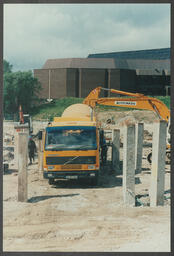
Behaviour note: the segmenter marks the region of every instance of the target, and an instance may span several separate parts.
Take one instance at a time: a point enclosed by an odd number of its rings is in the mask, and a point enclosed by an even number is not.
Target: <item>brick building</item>
[[[140,56],[133,59],[133,52],[127,52],[127,60],[124,52],[123,57],[119,56],[110,56],[110,54],[106,55],[90,55],[86,58],[58,59],[51,59],[47,60],[41,69],[34,69],[34,75],[41,83],[43,89],[40,94],[40,98],[49,99],[49,98],[54,99],[64,97],[86,97],[91,90],[99,86],[121,90],[144,93],[150,95],[165,95],[165,89],[170,83],[170,60],[168,55],[166,54],[167,50],[162,53],[167,55],[166,58],[156,59],[152,57],[153,50],[149,50],[151,55],[147,54],[147,58],[142,59],[142,51],[137,51],[135,55],[139,53]],[[158,53],[154,50],[156,55]]]

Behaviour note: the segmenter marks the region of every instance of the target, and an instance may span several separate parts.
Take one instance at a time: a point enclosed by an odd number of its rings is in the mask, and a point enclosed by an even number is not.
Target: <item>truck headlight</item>
[[[88,169],[90,169],[94,170],[95,169],[95,165],[88,165]]]
[[[48,166],[48,170],[52,170],[56,167],[53,166]]]

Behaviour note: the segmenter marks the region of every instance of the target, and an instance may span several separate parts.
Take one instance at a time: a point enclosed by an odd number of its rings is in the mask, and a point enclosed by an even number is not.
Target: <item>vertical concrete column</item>
[[[22,132],[27,133],[28,137],[29,135],[29,129],[28,125],[24,125],[26,126],[22,125],[19,124],[15,126],[14,129],[15,129],[14,134],[14,146],[15,144],[14,151],[14,169],[18,169],[18,150],[19,142],[18,140],[19,132]]]
[[[46,131],[42,130],[42,138],[43,139],[39,140],[39,146],[38,153],[39,151],[38,156],[38,168],[41,175],[44,173],[42,173],[43,171],[43,161],[44,147],[44,142],[43,144],[44,140],[45,132]]]
[[[135,136],[135,172],[137,173],[141,173],[142,167],[142,159],[143,145],[144,129],[144,124],[142,123],[138,123],[137,125],[136,123]]]
[[[42,140],[39,140],[39,156],[38,163],[39,167],[38,165],[39,172],[42,172],[43,170],[43,145]]]
[[[121,173],[120,166],[120,131],[119,129],[116,129],[112,130],[112,166],[117,175],[121,174],[120,171]]]
[[[28,134],[27,135],[27,165],[28,167],[28,163],[29,155],[28,148],[29,134],[29,128],[28,128],[24,130],[24,133]]]
[[[79,98],[83,97],[82,96],[82,70],[83,69],[79,68]]]
[[[18,133],[15,129],[14,136],[14,169],[16,169],[17,171],[18,167],[18,144],[19,146],[18,139]]]
[[[49,70],[48,77],[48,98],[50,101],[51,95],[51,71],[49,68],[48,72]]]
[[[108,69],[108,89],[111,89],[111,71],[112,70]],[[111,94],[109,90],[108,95],[108,97],[110,97],[110,93]]]
[[[129,125],[124,127],[124,131],[123,148],[123,194],[124,204],[128,205],[129,206],[135,206],[135,125],[133,124],[134,125]]]
[[[19,133],[18,144],[19,142],[18,149],[18,186],[18,201],[22,202],[26,202],[27,200],[27,191],[28,193],[27,184],[27,165],[28,147],[28,133]]]
[[[39,140],[38,149],[38,170],[40,171],[41,157],[41,140]]]
[[[153,138],[152,147],[152,166],[151,175],[150,196],[150,205],[153,206],[163,205],[164,203],[164,195],[165,175],[165,168],[166,148],[166,137],[167,123],[163,120],[158,123],[155,123],[154,126]]]

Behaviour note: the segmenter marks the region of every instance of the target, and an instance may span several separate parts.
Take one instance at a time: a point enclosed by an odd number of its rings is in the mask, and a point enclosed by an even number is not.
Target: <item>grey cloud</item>
[[[28,5],[17,5],[5,5],[4,34],[4,57],[13,64],[15,69],[26,69],[41,68],[45,61],[50,58],[86,57],[90,53],[145,49],[167,47],[170,45],[170,4],[77,4],[66,5],[62,4],[50,5],[46,4]]]

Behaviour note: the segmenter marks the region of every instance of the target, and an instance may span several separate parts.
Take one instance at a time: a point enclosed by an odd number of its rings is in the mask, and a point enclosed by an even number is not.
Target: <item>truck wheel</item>
[[[92,186],[96,186],[98,182],[99,181],[95,178],[91,178],[90,183]]]
[[[91,185],[96,186],[98,183],[98,174],[93,178],[91,178],[91,183],[90,181]]]
[[[49,185],[53,185],[55,180],[53,179],[55,178],[50,178],[48,181]]]
[[[152,163],[152,152],[148,154],[147,159],[150,164]]]
[[[168,161],[172,160],[171,159],[171,152],[166,152],[167,160]]]

